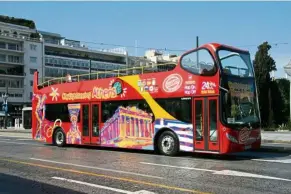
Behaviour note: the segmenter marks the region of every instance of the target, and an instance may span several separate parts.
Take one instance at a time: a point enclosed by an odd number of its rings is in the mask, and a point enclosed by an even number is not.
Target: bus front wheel
[[[60,128],[58,128],[54,134],[54,140],[55,144],[59,147],[63,147],[65,145],[66,141],[65,135],[62,129]]]
[[[173,156],[177,155],[177,154],[179,150],[179,142],[175,134],[171,131],[165,131],[160,135],[158,143],[158,147],[160,152],[161,153],[168,156]]]

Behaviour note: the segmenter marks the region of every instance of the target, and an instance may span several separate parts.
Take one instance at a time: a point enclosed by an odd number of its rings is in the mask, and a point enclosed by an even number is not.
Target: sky
[[[171,53],[181,54],[181,50],[188,50],[196,47],[196,36],[199,36],[199,45],[214,42],[226,44],[240,48],[250,50],[253,60],[258,45],[267,40],[272,46],[270,54],[276,62],[277,70],[274,77],[284,77],[284,72],[283,68],[291,59],[291,27],[290,23],[291,13],[291,2],[173,2],[148,2],[0,2],[0,15],[4,15],[29,19],[34,20],[38,30],[53,32],[58,33],[69,39],[79,40],[87,42],[102,43],[128,46],[130,54],[144,55],[145,49],[134,49],[136,42],[138,47],[151,48],[165,48],[179,51],[171,51]],[[88,44],[93,48],[104,48],[104,45],[96,44]]]

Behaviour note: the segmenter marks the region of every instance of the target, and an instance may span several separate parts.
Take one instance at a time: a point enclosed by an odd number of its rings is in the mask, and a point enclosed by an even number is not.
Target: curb
[[[267,146],[263,146],[259,149],[255,150],[252,151],[257,152],[266,152],[281,153],[291,153],[291,147],[277,147]]]
[[[262,140],[262,143],[280,143],[287,144],[291,144],[291,139],[290,141],[282,140]]]

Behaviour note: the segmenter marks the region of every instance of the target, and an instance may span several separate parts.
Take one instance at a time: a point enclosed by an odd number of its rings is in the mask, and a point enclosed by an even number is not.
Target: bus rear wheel
[[[161,154],[169,156],[174,156],[178,154],[179,148],[179,142],[175,134],[171,131],[164,131],[160,136],[158,142],[158,147]]]
[[[64,133],[62,129],[58,128],[58,130],[57,128],[54,134],[54,140],[55,144],[59,147],[61,147],[65,146],[66,142],[65,134]]]

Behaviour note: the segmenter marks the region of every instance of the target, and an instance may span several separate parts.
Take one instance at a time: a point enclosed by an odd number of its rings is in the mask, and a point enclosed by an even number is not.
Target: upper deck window
[[[234,52],[226,50],[219,50],[218,53],[219,57],[223,70],[223,72],[227,75],[232,75],[242,77],[252,77],[254,76],[253,71],[253,66],[250,60],[250,55],[245,53]]]
[[[181,60],[181,64],[182,68],[194,74],[201,75],[207,75],[211,76],[215,74],[216,72],[216,66],[213,58],[209,51],[205,49],[201,49],[194,51],[183,56]]]

